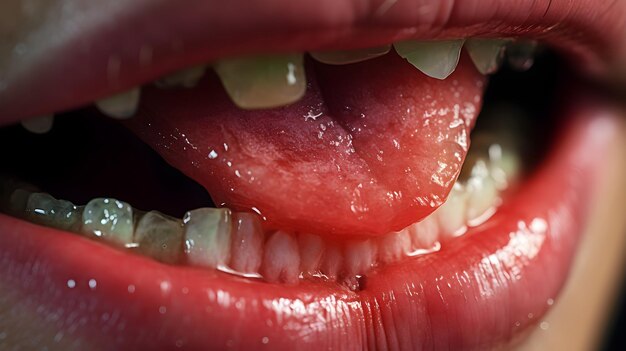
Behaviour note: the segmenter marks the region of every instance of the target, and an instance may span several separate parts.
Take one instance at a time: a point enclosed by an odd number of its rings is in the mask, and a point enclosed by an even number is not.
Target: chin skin
[[[549,350],[597,350],[608,327],[609,318],[612,314],[626,264],[624,253],[626,246],[626,218],[623,205],[626,201],[626,127],[626,117],[620,127],[620,136],[610,155],[606,155],[606,160],[597,197],[592,205],[593,209],[578,250],[569,279],[559,297],[555,300],[554,305],[544,318],[539,319],[534,327],[513,343],[503,348],[522,351]]]

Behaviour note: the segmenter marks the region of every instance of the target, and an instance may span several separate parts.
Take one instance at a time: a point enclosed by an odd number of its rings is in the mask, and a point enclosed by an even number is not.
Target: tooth
[[[298,237],[301,260],[301,270],[308,274],[314,274],[319,272],[319,267],[324,251],[324,242],[319,236],[305,233],[301,233]]]
[[[465,215],[467,206],[467,195],[462,185],[456,182],[445,203],[435,212],[438,217],[438,222],[442,236],[448,238],[456,236],[462,232],[465,227],[466,217]]]
[[[292,54],[280,56],[267,56],[251,58],[244,58],[223,60],[215,63],[215,70],[222,82],[226,91],[236,105],[243,109],[256,109],[277,107],[287,105],[297,101],[304,95],[306,88],[306,81],[302,54]]]
[[[80,211],[77,206],[66,200],[58,200],[48,194],[42,193],[32,193],[28,198],[25,209],[28,217],[33,222],[47,226],[60,229],[73,231],[77,229],[81,219]]]
[[[31,194],[39,192],[39,190],[31,184],[25,183],[14,178],[0,175],[0,211],[10,214],[17,217],[24,217],[28,200]]]
[[[249,213],[237,213],[233,215],[233,225],[230,267],[237,272],[246,273],[258,273],[263,256],[264,232],[260,221],[256,215]]]
[[[33,133],[38,134],[43,134],[47,133],[51,130],[53,125],[54,119],[53,115],[48,115],[32,118],[27,120],[21,121],[21,125],[27,130]]]
[[[155,81],[155,85],[160,88],[174,88],[178,87],[191,88],[195,87],[205,74],[207,67],[205,66],[197,66],[179,71],[175,73]]]
[[[505,46],[512,40],[508,39],[469,39],[464,43],[469,55],[479,72],[485,75],[495,73],[500,67],[504,56]]]
[[[27,206],[28,200],[32,192],[24,189],[15,189],[11,194],[9,201],[9,207],[11,212],[16,215],[22,215]]]
[[[230,210],[223,208],[200,208],[186,213],[183,220],[185,240],[184,243],[187,260],[193,265],[201,266],[211,268],[218,268],[226,266],[230,256],[231,234],[231,214]]]
[[[127,119],[132,117],[137,111],[140,99],[140,95],[141,89],[138,87],[131,90],[111,96],[107,98],[95,102],[95,104],[101,112],[115,119]]]
[[[430,215],[425,218],[420,222],[416,223],[408,228],[409,232],[411,235],[412,242],[415,249],[430,249],[434,247],[438,241],[439,227],[436,216]]]
[[[406,229],[399,232],[387,234],[382,239],[379,245],[378,256],[380,261],[387,263],[395,262],[411,251],[411,239],[407,230]]]
[[[457,40],[437,41],[406,41],[394,43],[394,47],[399,56],[403,57],[419,70],[430,77],[442,80],[446,78],[453,73],[457,66],[464,41],[464,39]]]
[[[344,265],[348,275],[354,275],[363,274],[367,273],[374,263],[374,259],[376,254],[376,248],[370,240],[363,240],[348,243],[345,247],[345,258]]]
[[[134,224],[132,207],[127,203],[113,199],[107,198],[97,198],[92,200],[85,206],[82,216],[82,226],[81,230],[83,234],[96,237],[117,245],[124,246],[133,243],[133,230]]]
[[[489,161],[489,171],[491,176],[495,182],[495,185],[498,190],[503,190],[516,180],[520,172],[520,160],[516,153],[508,149],[501,146],[500,144],[494,143],[488,147]]]
[[[341,250],[335,245],[331,245],[326,248],[322,260],[320,263],[320,269],[321,273],[327,277],[332,279],[336,278],[341,273],[341,269],[343,261]]]
[[[320,51],[310,52],[311,56],[318,61],[326,64],[339,65],[355,63],[364,61],[382,56],[386,54],[390,51],[391,45],[386,45],[377,47],[361,49],[340,51]]]
[[[510,67],[516,70],[521,72],[529,70],[533,66],[535,57],[538,47],[538,42],[533,40],[519,40],[512,43],[507,47],[507,60]]]
[[[133,242],[138,244],[137,251],[142,254],[153,258],[161,262],[173,264],[180,262],[180,257],[183,246],[183,232],[182,223],[178,220],[166,216],[156,211],[150,211],[141,217],[136,226]]]
[[[270,236],[265,246],[263,261],[261,268],[261,272],[264,278],[270,282],[282,282],[290,284],[294,284],[298,282],[300,270],[300,259],[298,245],[293,235],[281,231],[277,231]]]
[[[477,160],[472,169],[472,175],[468,180],[466,186],[467,198],[466,217],[468,221],[474,220],[482,215],[495,205],[498,197],[498,193],[487,166],[483,160]]]

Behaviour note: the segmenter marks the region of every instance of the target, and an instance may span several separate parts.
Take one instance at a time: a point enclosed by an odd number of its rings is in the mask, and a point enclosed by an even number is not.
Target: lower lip
[[[566,278],[579,238],[586,211],[585,205],[594,193],[592,187],[602,155],[610,143],[616,120],[611,113],[589,102],[581,102],[569,110],[567,123],[551,155],[516,195],[485,223],[446,245],[437,253],[408,259],[404,262],[374,269],[363,281],[362,291],[353,292],[331,283],[306,281],[294,286],[274,285],[195,268],[166,266],[145,258],[128,254],[73,235],[0,215],[0,306],[4,312],[9,306],[20,314],[12,314],[7,325],[38,325],[43,344],[62,343],[69,339],[82,340],[105,349],[228,349],[292,349],[296,346],[312,349],[465,349],[500,345],[509,341],[529,326],[537,323],[557,296]]]

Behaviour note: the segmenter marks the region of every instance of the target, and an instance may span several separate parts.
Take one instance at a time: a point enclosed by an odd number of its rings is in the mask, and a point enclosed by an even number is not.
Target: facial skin
[[[621,126],[617,132],[617,137],[610,154],[604,156],[602,175],[597,182],[598,190],[590,206],[592,210],[581,240],[568,280],[559,297],[546,315],[540,318],[529,315],[529,319],[535,319],[536,324],[521,334],[509,344],[498,346],[504,350],[587,350],[597,348],[606,329],[608,317],[613,311],[617,290],[626,265],[623,250],[626,245],[626,217],[623,212],[623,205],[626,201],[626,129],[626,111],[623,111]],[[0,287],[0,335],[21,336],[7,339],[8,343],[0,343],[17,349],[29,333],[47,333],[46,324],[38,320],[4,313],[20,299],[25,298]],[[32,15],[29,19],[11,16],[21,6],[26,6],[27,1],[16,1],[6,1],[0,8],[0,35],[16,36],[20,29],[35,26],[42,21],[49,10],[43,2],[32,8]],[[12,49],[11,40],[0,41],[0,69],[10,66],[6,63]],[[65,339],[57,345],[59,350],[67,349],[68,345],[76,345]],[[81,340],[80,345],[89,345],[89,340]],[[49,339],[54,339],[53,331],[49,331]],[[48,6],[53,7],[51,1]]]

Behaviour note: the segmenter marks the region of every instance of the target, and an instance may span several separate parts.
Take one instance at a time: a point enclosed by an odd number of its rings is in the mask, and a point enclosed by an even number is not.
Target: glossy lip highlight
[[[0,114],[6,123],[30,116],[40,115],[76,107],[193,64],[208,62],[221,57],[263,52],[340,49],[376,46],[408,38],[446,38],[480,36],[523,36],[540,38],[576,60],[578,67],[605,77],[612,77],[612,71],[626,55],[614,48],[614,43],[623,41],[626,31],[626,7],[616,2],[595,2],[591,0],[580,0],[573,4],[568,0],[522,1],[494,0],[486,1],[423,0],[373,1],[343,0],[306,1],[295,4],[288,0],[275,0],[270,7],[264,0],[247,1],[243,0],[215,3],[201,0],[191,0],[183,6],[176,2],[164,0],[137,0],[130,5],[124,0],[110,1],[106,9],[102,9],[98,0],[59,0],[46,3],[41,12],[27,13],[20,11],[19,0],[4,3],[7,35],[0,42],[0,57],[9,58],[0,62]],[[155,30],[154,18],[159,18],[158,26],[169,30]],[[58,88],[59,82],[63,82],[63,89]],[[29,24],[20,28],[19,23]]]
[[[543,167],[528,181],[523,192],[514,197],[483,225],[452,241],[438,253],[414,258],[375,270],[363,280],[363,291],[354,293],[334,284],[306,281],[296,286],[281,286],[246,280],[218,272],[179,267],[169,267],[64,233],[0,215],[0,231],[4,242],[0,250],[1,265],[2,296],[29,296],[15,304],[25,309],[38,309],[33,314],[59,321],[43,325],[50,335],[57,333],[117,348],[131,349],[135,347],[200,349],[212,346],[216,348],[252,348],[291,349],[296,345],[305,349],[432,348],[472,349],[505,343],[537,320],[526,317],[531,313],[538,318],[549,308],[549,301],[555,298],[566,277],[577,243],[587,201],[593,192],[590,186],[600,170],[595,156],[608,147],[615,126],[614,113],[586,100],[564,114],[571,118],[557,147]],[[13,325],[19,325],[25,315],[15,315]],[[110,269],[113,264],[121,269]]]

